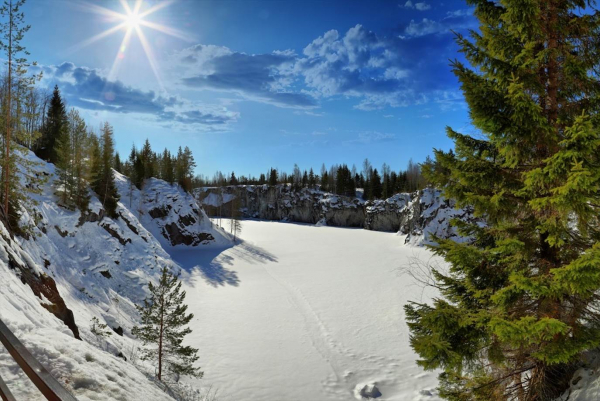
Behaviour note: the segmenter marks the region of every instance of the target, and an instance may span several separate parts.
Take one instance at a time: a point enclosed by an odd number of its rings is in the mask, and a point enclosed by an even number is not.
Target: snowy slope
[[[138,319],[134,304],[141,302],[146,295],[147,282],[155,280],[161,267],[166,266],[176,272],[181,270],[162,246],[170,241],[162,235],[161,229],[181,216],[193,214],[195,207],[192,199],[176,189],[163,188],[166,184],[159,182],[151,182],[148,188],[164,191],[174,211],[157,220],[146,213],[154,207],[143,203],[149,201],[140,195],[139,210],[132,210],[123,202],[119,202],[117,219],[102,217],[101,202],[92,194],[90,212],[83,216],[77,211],[70,211],[58,206],[54,192],[55,169],[53,165],[42,162],[30,153],[29,160],[41,163],[36,172],[49,178],[40,195],[33,196],[39,203],[35,210],[28,210],[22,219],[32,223],[37,218],[34,235],[27,239],[19,238],[10,246],[7,239],[0,241],[0,254],[11,246],[16,249],[22,264],[37,274],[47,275],[55,280],[58,292],[73,315],[82,341],[76,340],[73,333],[64,323],[41,306],[48,300],[37,298],[28,286],[23,285],[4,259],[0,259],[0,317],[46,366],[80,399],[116,399],[129,400],[168,399],[165,393],[145,377],[152,367],[136,364],[141,370],[136,369],[130,362],[140,345],[138,341],[130,337],[130,331]],[[41,399],[40,395],[18,371],[9,355],[0,346],[0,373],[15,391],[18,399]],[[226,236],[213,228],[209,221],[200,212],[195,223],[190,223],[181,231],[198,239],[202,233],[211,239],[201,243],[227,242]],[[106,341],[95,337],[90,331],[90,320],[94,317],[114,328],[123,328],[124,336],[114,334]],[[127,185],[123,176],[117,176],[121,187]],[[179,196],[180,202],[171,195],[175,193]],[[129,362],[117,356],[120,352]],[[141,215],[143,224],[137,219]]]

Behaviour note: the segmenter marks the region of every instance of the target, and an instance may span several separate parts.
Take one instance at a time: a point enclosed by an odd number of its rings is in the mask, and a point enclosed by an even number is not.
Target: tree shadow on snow
[[[171,254],[172,258],[185,270],[191,273],[197,270],[204,280],[210,285],[214,287],[227,286],[225,285],[239,286],[240,281],[237,272],[229,268],[234,265],[235,259],[254,264],[258,263],[277,262],[278,260],[275,256],[261,248],[242,241],[237,244],[222,248],[193,249],[185,250],[177,250]]]

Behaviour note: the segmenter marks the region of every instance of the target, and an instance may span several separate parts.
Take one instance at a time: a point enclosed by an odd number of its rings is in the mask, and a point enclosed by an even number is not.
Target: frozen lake
[[[240,400],[315,401],[360,399],[358,392],[364,385],[375,383],[383,395],[380,400],[435,400],[436,372],[425,372],[415,364],[416,356],[410,347],[403,306],[409,300],[426,301],[430,295],[409,275],[401,271],[417,259],[427,264],[433,255],[425,249],[403,245],[403,238],[394,234],[361,230],[261,221],[244,221],[242,236],[244,242],[228,249],[183,250],[172,255],[190,274],[184,276],[189,310],[195,314],[189,342],[200,350],[200,363],[206,375],[195,385],[205,387],[211,385],[219,391],[219,400]]]

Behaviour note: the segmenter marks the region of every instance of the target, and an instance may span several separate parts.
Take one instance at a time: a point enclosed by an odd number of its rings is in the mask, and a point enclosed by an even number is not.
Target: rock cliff
[[[407,236],[405,241],[429,243],[431,235],[460,240],[460,236],[450,224],[452,218],[472,219],[472,212],[467,209],[456,209],[453,201],[444,199],[439,190],[427,189],[410,194],[406,193],[397,194],[385,200],[365,201],[359,198],[351,198],[307,188],[296,191],[288,185],[232,186],[220,188],[209,187],[197,189],[194,194],[206,213],[210,216],[230,217],[234,207],[239,207],[244,217],[316,224],[344,227],[361,227],[369,230],[398,232]]]

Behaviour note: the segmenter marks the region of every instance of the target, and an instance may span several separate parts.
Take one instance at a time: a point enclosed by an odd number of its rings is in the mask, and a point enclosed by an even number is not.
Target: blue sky
[[[141,40],[133,29],[127,48],[121,49],[127,26],[93,42],[89,40],[122,22],[118,18],[98,11],[100,7],[119,13],[126,13],[120,1],[28,0],[24,9],[27,22],[33,26],[23,41],[44,72],[43,86],[58,84],[69,106],[78,108],[94,128],[106,120],[114,125],[118,152],[127,155],[133,143],[139,147],[148,137],[155,150],[189,145],[196,158],[198,172],[209,176],[216,170],[257,175],[273,166],[290,172],[295,162],[302,168],[343,163],[360,165],[368,157],[376,168],[387,162],[395,171],[405,167],[409,157],[421,162],[434,147],[446,149],[452,147],[444,132],[446,126],[469,131],[468,113],[456,79],[450,71],[449,59],[460,58],[451,30],[463,32],[478,25],[464,1],[404,0],[399,1],[177,0],[165,5],[155,0],[144,0],[138,13],[164,5],[142,19],[149,24],[139,26],[154,57],[150,63]],[[167,29],[151,29],[159,25]]]

